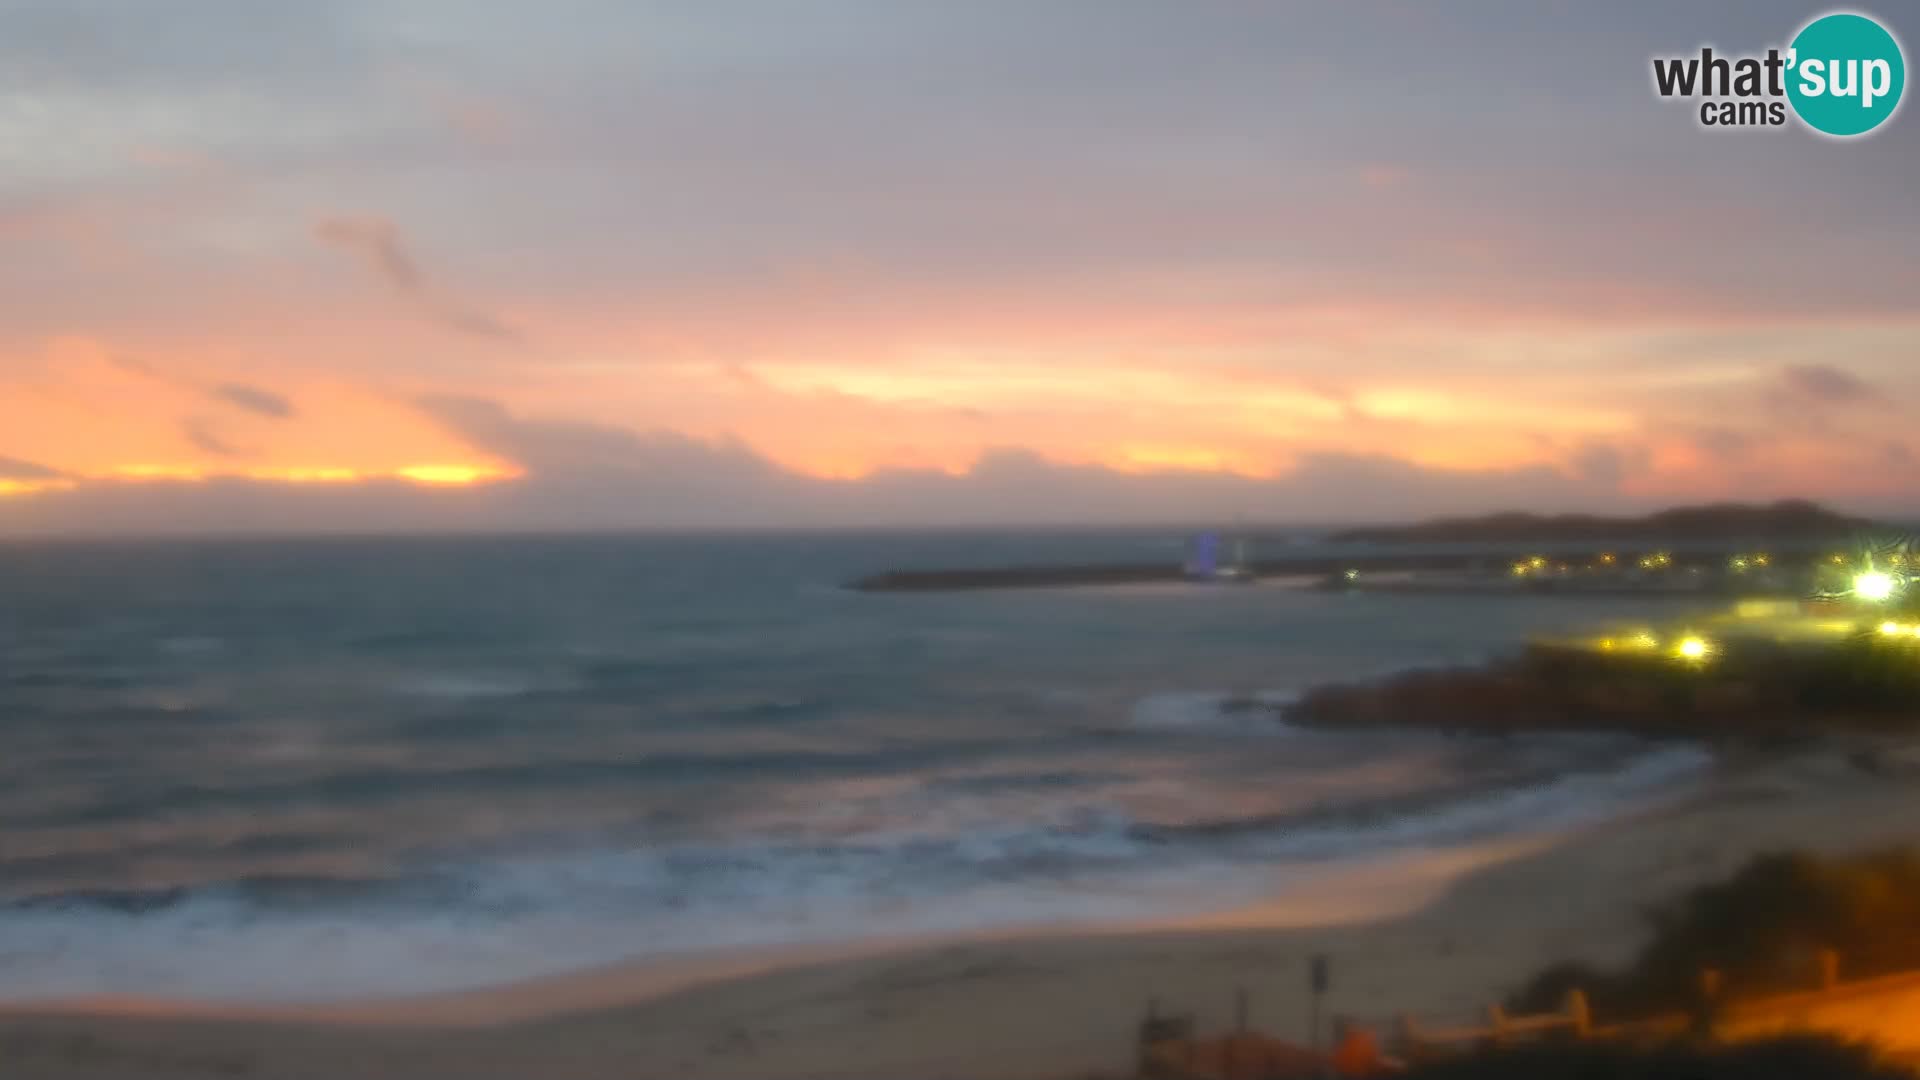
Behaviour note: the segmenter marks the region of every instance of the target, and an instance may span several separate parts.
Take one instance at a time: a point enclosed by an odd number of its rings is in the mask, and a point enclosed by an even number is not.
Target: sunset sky
[[[1375,519],[1508,508],[1623,509],[1687,500],[1805,495],[1869,512],[1920,512],[1920,123],[1910,106],[1872,137],[1840,143],[1794,128],[1714,133],[1650,89],[1649,57],[1699,50],[1765,51],[1822,9],[1801,5],[1306,3],[1182,0],[352,2],[0,0],[0,534],[190,531]],[[1893,31],[1920,36],[1920,13],[1888,5]]]

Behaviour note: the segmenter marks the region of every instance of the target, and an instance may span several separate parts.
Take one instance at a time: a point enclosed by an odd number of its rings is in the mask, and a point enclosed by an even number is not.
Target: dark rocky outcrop
[[[1283,710],[1284,720],[1307,726],[1401,726],[1484,732],[1547,730],[1608,730],[1656,736],[1727,735],[1758,738],[1792,737],[1841,727],[1858,730],[1894,730],[1920,727],[1920,649],[1904,645],[1888,646],[1865,637],[1838,644],[1802,646],[1756,641],[1727,646],[1703,662],[1683,661],[1666,652],[1535,646],[1514,657],[1478,667],[1410,671],[1375,682],[1331,685],[1313,689]]]

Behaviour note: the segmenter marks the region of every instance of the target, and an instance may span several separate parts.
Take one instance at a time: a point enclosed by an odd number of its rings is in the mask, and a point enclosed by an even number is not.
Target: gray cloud
[[[1569,464],[1573,475],[1580,479],[1603,487],[1614,488],[1627,476],[1646,467],[1647,456],[1643,447],[1628,448],[1595,442],[1581,447],[1570,457]]]
[[[213,388],[209,393],[214,397],[229,404],[258,415],[276,419],[288,419],[295,415],[296,410],[291,400],[284,396],[255,386],[237,383],[226,383]]]
[[[0,479],[15,480],[43,480],[60,478],[63,474],[56,470],[33,462],[15,458],[0,456]]]
[[[1787,366],[1781,373],[1781,387],[1791,397],[1823,403],[1842,403],[1862,400],[1872,397],[1875,391],[1868,383],[1844,369],[1825,364],[1802,364]]]
[[[377,217],[337,217],[323,220],[315,226],[315,236],[323,242],[349,252],[364,260],[397,292],[416,296],[425,290],[425,281],[393,222]]]
[[[213,431],[210,423],[201,419],[190,419],[182,424],[182,434],[191,445],[207,453],[224,458],[237,458],[246,456],[245,452],[232,445]]]
[[[443,324],[462,333],[505,341],[520,341],[521,332],[495,316],[444,297],[432,286],[408,247],[398,226],[386,218],[367,216],[325,218],[314,226],[314,236],[321,242],[355,256],[378,275],[394,293]]]
[[[723,481],[728,487],[743,482],[761,482],[786,473],[738,442],[708,442],[671,432],[639,433],[616,427],[563,421],[530,421],[517,418],[501,404],[481,397],[435,396],[417,402],[418,407],[455,434],[481,449],[518,463],[535,474],[551,479],[640,475],[675,483],[674,474],[686,473],[695,485]]]
[[[1310,454],[1287,474],[1266,480],[1221,473],[1125,473],[1099,466],[1054,463],[1020,447],[989,450],[962,476],[937,470],[886,469],[860,480],[825,480],[789,471],[735,441],[708,442],[670,433],[639,433],[600,425],[519,419],[495,402],[472,398],[433,398],[420,403],[423,410],[476,447],[520,463],[529,472],[511,496],[521,512],[549,521],[596,527],[838,525],[1116,524],[1250,518],[1275,521],[1384,519],[1462,509],[1606,504],[1619,500],[1614,485],[1544,467],[1480,472],[1432,470],[1385,456]]]
[[[1905,311],[1917,281],[1906,252],[1917,225],[1903,182],[1916,165],[1911,124],[1865,142],[1843,168],[1821,142],[1701,144],[1697,123],[1647,92],[1643,58],[1709,37],[1731,48],[1764,47],[1805,18],[1804,5],[1762,0],[1711,13],[1663,3],[1513,5],[1443,12],[1386,0],[1309,7],[1084,0],[1051,3],[822,0],[805,18],[783,17],[778,5],[562,0],[536,8],[423,0],[404,9],[363,0],[311,5],[184,0],[147,11],[103,0],[1,4],[0,68],[76,89],[78,116],[112,118],[111,144],[179,146],[264,170],[307,192],[347,190],[456,246],[464,236],[512,237],[544,255],[541,288],[558,293],[581,281],[654,297],[724,281],[752,283],[779,265],[858,266],[847,296],[930,285],[1031,291],[1031,278],[1116,290],[1146,272],[1181,281],[1208,270],[1303,300],[1488,300],[1589,312],[1648,304],[1704,310]],[[523,122],[512,157],[447,137],[434,92],[506,103]],[[462,333],[498,338],[513,327],[459,306],[437,314]],[[389,242],[364,256],[395,281],[406,250]],[[1788,249],[1821,271],[1788,283],[1772,268]],[[207,126],[211,105],[246,104],[230,126]],[[1651,179],[1645,161],[1687,160],[1688,170]],[[1807,190],[1822,190],[1828,215],[1800,214]],[[1384,163],[1395,169],[1390,192],[1367,186]],[[429,88],[390,73],[427,67]],[[289,124],[316,102],[340,107]]]
[[[1751,433],[1725,427],[1705,427],[1696,429],[1689,434],[1688,439],[1698,450],[1722,464],[1732,464],[1744,461],[1754,446],[1755,438]]]

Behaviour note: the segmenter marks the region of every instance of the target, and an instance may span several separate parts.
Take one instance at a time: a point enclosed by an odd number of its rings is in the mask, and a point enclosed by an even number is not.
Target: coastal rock
[[[1305,726],[1406,726],[1482,732],[1538,730],[1609,730],[1649,735],[1769,738],[1841,729],[1883,732],[1920,727],[1920,663],[1889,664],[1868,645],[1853,643],[1812,649],[1753,642],[1732,648],[1704,663],[1686,663],[1658,653],[1613,654],[1568,647],[1540,646],[1481,667],[1409,671],[1375,683],[1329,685],[1310,690],[1282,712],[1286,722]]]

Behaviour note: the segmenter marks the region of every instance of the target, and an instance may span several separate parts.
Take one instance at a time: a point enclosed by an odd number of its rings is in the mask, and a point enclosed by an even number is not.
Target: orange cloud
[[[83,338],[60,339],[11,366],[18,374],[0,381],[0,452],[53,469],[55,477],[3,476],[13,494],[50,489],[86,478],[189,482],[226,477],[305,483],[340,483],[386,477],[433,485],[479,483],[518,475],[518,466],[476,451],[428,420],[409,404],[352,384],[305,376],[275,390],[238,381],[223,373],[201,374],[192,360],[164,357],[149,361],[122,359],[101,342]]]

